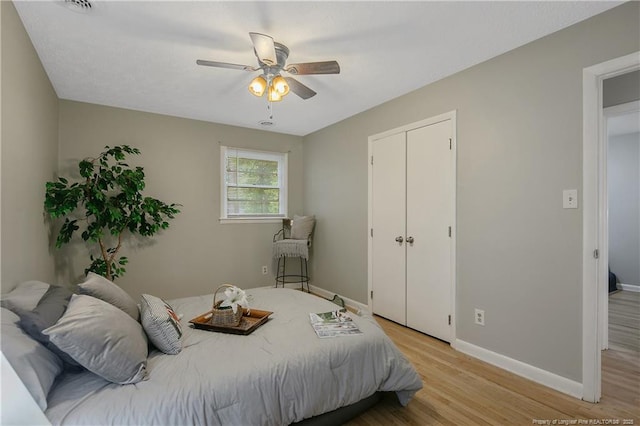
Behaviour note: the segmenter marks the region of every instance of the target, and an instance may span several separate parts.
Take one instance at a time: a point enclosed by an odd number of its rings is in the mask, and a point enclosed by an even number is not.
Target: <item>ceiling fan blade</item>
[[[255,71],[259,69],[255,67],[251,66],[235,64],[221,62],[204,60],[197,60],[196,62],[198,65],[215,67],[222,68],[241,70],[248,71]]]
[[[307,99],[312,97],[316,95],[316,92],[311,89],[310,88],[291,77],[284,77],[286,81],[289,86],[290,90],[303,99]]]
[[[292,74],[297,75],[320,74],[340,74],[340,67],[337,61],[325,61],[323,62],[317,62],[294,64],[290,64],[286,66],[284,70]]]
[[[274,42],[273,38],[267,35],[257,33],[249,32],[254,48],[255,53],[259,61],[269,66],[277,65],[277,60]]]

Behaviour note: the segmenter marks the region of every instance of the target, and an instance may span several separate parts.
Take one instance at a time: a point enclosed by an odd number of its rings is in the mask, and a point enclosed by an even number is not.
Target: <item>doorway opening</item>
[[[635,71],[603,81],[604,130],[606,163],[605,179],[607,184],[605,200],[607,208],[606,228],[607,240],[605,249],[608,268],[607,295],[603,297],[601,321],[602,375],[602,398],[611,399],[634,407],[640,385],[638,378],[640,371],[640,71]]]
[[[607,151],[606,124],[603,107],[603,81],[639,70],[640,66],[640,51],[583,69],[583,305],[583,399],[592,402],[599,402],[602,392],[602,357],[601,350],[608,345],[608,313],[609,249],[607,167]]]

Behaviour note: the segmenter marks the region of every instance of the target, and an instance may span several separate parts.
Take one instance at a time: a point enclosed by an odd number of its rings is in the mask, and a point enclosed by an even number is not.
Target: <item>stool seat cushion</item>
[[[309,260],[309,248],[306,240],[284,239],[273,243],[273,256],[275,259],[283,257],[300,257]]]

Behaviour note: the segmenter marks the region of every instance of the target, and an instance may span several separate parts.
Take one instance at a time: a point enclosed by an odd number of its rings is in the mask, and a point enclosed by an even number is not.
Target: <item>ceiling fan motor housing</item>
[[[284,67],[288,58],[290,52],[288,48],[284,45],[275,41],[274,44],[276,54],[277,64],[270,66],[259,60],[258,61],[264,70],[265,75],[275,75],[280,73]]]

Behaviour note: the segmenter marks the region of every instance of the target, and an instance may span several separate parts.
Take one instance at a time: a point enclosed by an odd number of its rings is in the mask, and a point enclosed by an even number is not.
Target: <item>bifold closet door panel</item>
[[[407,289],[407,326],[446,341],[450,341],[450,327],[448,322],[451,303],[451,239],[449,235],[453,208],[451,175],[452,167],[450,140],[452,136],[451,120],[447,120],[407,132],[407,237],[411,242],[407,244],[407,267],[406,271]]]
[[[372,244],[372,288],[373,292],[372,307],[374,313],[406,326],[405,249],[404,239],[405,235],[406,177],[405,173],[406,153],[405,132],[377,140],[373,144],[372,189],[372,227],[373,231]]]

